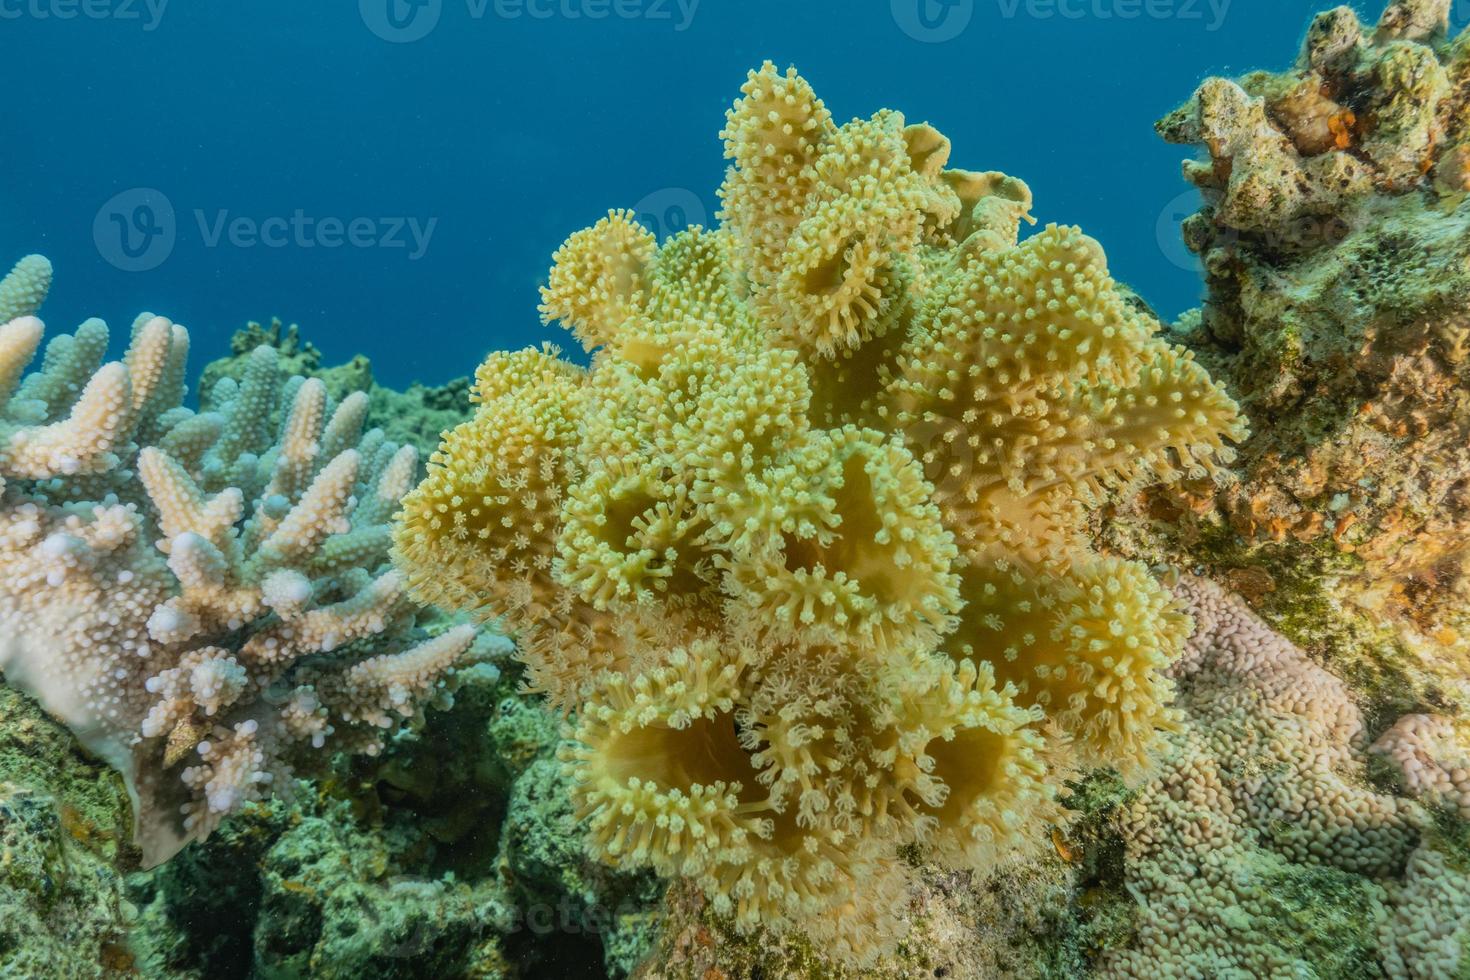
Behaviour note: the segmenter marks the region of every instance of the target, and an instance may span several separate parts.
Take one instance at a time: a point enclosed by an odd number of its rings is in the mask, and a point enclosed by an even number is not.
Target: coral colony
[[[296,334],[252,328],[194,410],[183,407],[189,333],[161,316],[138,317],[123,361],[103,364],[108,328],[95,319],[41,347],[50,263],[30,255],[0,285],[0,671],[127,780],[143,863],[158,863],[332,769],[334,755],[444,756],[444,769],[385,766],[375,779],[425,795],[513,789],[483,817],[502,843],[488,879],[412,865],[439,845],[391,823],[387,795],[348,809],[314,798],[293,833],[317,833],[301,852],[241,861],[242,888],[316,906],[282,938],[254,940],[259,963],[375,963],[376,943],[412,950],[441,975],[518,978],[508,907],[536,887],[575,893],[578,916],[657,881],[662,904],[598,930],[610,972],[662,978],[752,976],[1463,977],[1470,968],[1470,480],[1470,108],[1470,34],[1450,37],[1447,0],[1400,0],[1371,28],[1346,6],[1318,16],[1291,71],[1209,80],[1159,130],[1206,153],[1184,169],[1205,200],[1184,230],[1206,271],[1207,305],[1166,327],[1109,274],[1103,248],[1074,227],[1031,225],[1032,192],[1016,177],[951,167],[948,139],[890,109],[840,125],[796,69],[752,71],[721,132],[729,162],[718,225],[657,238],[617,209],[556,251],[540,309],[589,353],[585,368],[548,347],[490,354],[469,385],[468,414],[446,396],[414,393],[443,434],[427,465],[368,422],[403,405],[364,376],[355,390],[331,389]],[[443,745],[414,738],[479,662],[506,649],[515,640],[508,686]],[[410,937],[328,908],[340,889],[418,920]],[[0,779],[0,872],[16,875],[6,815],[45,809]],[[447,848],[468,834],[452,807],[412,823]],[[205,893],[163,884],[164,919]]]
[[[1393,3],[1376,29],[1364,27],[1346,6],[1318,16],[1312,25],[1295,69],[1282,73],[1255,72],[1237,81],[1209,79],[1191,100],[1158,123],[1166,140],[1202,146],[1207,158],[1186,164],[1184,175],[1202,191],[1206,207],[1185,222],[1185,240],[1202,258],[1210,294],[1206,306],[1180,324],[1191,346],[1241,400],[1253,423],[1253,435],[1241,448],[1241,480],[1194,495],[1184,510],[1213,512],[1252,547],[1290,551],[1294,561],[1331,560],[1343,582],[1335,590],[1341,601],[1392,621],[1418,638],[1430,677],[1413,693],[1449,686],[1461,702],[1470,699],[1470,641],[1463,579],[1470,535],[1470,499],[1463,475],[1470,466],[1470,357],[1470,236],[1463,202],[1470,193],[1470,121],[1464,98],[1470,79],[1470,33],[1448,39],[1443,3]]]
[[[218,410],[197,413],[181,407],[188,332],[162,317],[140,316],[124,361],[102,365],[108,328],[95,319],[48,344],[40,371],[24,374],[42,339],[42,322],[24,314],[0,327],[0,544],[0,665],[8,682],[35,696],[89,747],[125,774],[135,800],[138,841],[148,864],[165,860],[187,841],[207,836],[221,818],[291,780],[294,765],[328,750],[375,751],[385,733],[416,714],[475,641],[475,629],[463,626],[413,645],[414,610],[401,575],[386,568],[391,513],[416,476],[417,452],[361,430],[368,399],[359,393],[332,407],[321,380],[281,382],[272,348],[258,349],[242,382],[225,381],[212,395]],[[18,314],[39,304],[49,279],[49,265],[31,256],[0,285],[0,306]],[[287,406],[278,433],[267,424],[276,405]]]
[[[587,372],[540,350],[492,355],[477,375],[477,416],[448,435],[397,526],[398,558],[416,595],[427,602],[502,615],[518,634],[531,685],[578,717],[567,759],[594,849],[613,861],[692,878],[740,924],[799,929],[865,962],[898,935],[905,869],[898,847],[919,842],[947,866],[984,871],[1040,842],[1061,781],[1082,765],[1146,768],[1159,729],[1172,724],[1167,668],[1182,652],[1189,621],[1144,565],[1095,553],[1084,534],[1086,516],[1115,493],[1215,470],[1246,431],[1233,401],[1114,288],[1100,246],[1074,229],[1053,227],[1017,244],[1031,198],[1024,184],[1000,174],[947,169],[950,145],[940,132],[887,111],[839,126],[802,77],[767,66],[751,75],[727,120],[723,227],[679,233],[661,246],[623,211],[572,237],[557,254],[542,308],[595,354]]]

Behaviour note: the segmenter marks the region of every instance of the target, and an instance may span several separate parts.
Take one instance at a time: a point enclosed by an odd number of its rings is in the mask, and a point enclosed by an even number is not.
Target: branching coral
[[[35,315],[43,303],[50,288],[52,277],[52,265],[44,256],[32,254],[22,258],[0,282],[0,323],[6,323],[18,318]]]
[[[426,457],[444,431],[462,422],[469,414],[468,392],[469,378],[464,376],[434,387],[415,382],[402,392],[376,382],[373,363],[361,353],[338,365],[325,364],[322,351],[302,336],[301,327],[273,319],[266,325],[253,321],[232,334],[229,344],[229,353],[205,364],[199,373],[200,407],[207,412],[216,409],[209,398],[221,379],[230,378],[241,381],[255,350],[261,346],[275,347],[281,368],[286,375],[322,379],[331,397],[339,402],[358,391],[368,396],[365,429],[381,428],[389,441],[419,448]],[[278,424],[279,407],[271,419]]]
[[[613,861],[692,879],[740,927],[799,928],[847,959],[869,962],[902,927],[904,869],[896,846],[914,842],[948,865],[985,870],[1042,842],[1060,779],[1078,761],[1142,768],[1169,717],[1166,666],[1179,654],[1187,623],[1146,568],[1090,551],[1086,517],[1114,495],[1150,483],[1211,476],[1244,432],[1232,401],[1112,283],[1100,247],[1075,229],[1053,228],[1017,243],[1032,198],[1023,183],[1003,175],[947,169],[949,141],[889,110],[839,126],[802,78],[767,65],[750,76],[724,127],[729,169],[720,230],[690,229],[660,243],[619,210],[569,240],[557,254],[541,308],[593,352],[586,372],[541,349],[492,355],[476,376],[477,417],[448,434],[395,526],[396,558],[417,598],[504,618],[518,634],[531,685],[576,717],[575,746],[565,754],[594,850]]]
[[[162,317],[138,320],[124,361],[101,365],[108,335],[99,320],[49,344],[41,371],[22,377],[42,338],[41,322],[26,316],[0,327],[0,667],[7,681],[30,693],[126,776],[135,801],[138,839],[147,862],[162,860],[249,800],[289,790],[292,773],[335,750],[369,751],[446,690],[446,681],[475,642],[476,629],[464,626],[424,640],[402,576],[386,568],[390,515],[417,475],[417,451],[387,443],[380,430],[362,431],[367,396],[353,395],[333,407],[320,380],[281,380],[272,348],[257,349],[241,382],[222,381],[212,396],[217,410],[199,415],[181,407],[189,334]],[[278,433],[267,422],[279,401],[285,403]]]

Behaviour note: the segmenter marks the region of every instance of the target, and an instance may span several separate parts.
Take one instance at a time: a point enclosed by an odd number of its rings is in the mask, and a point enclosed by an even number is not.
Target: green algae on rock
[[[107,767],[87,757],[68,730],[48,717],[32,700],[0,683],[0,977],[104,978],[126,974],[132,963],[128,937],[134,921],[133,908],[124,896],[122,875],[137,857],[130,845],[131,813],[122,779]]]
[[[29,978],[34,977],[103,978],[127,974],[133,963],[126,939],[132,912],[121,896],[119,875],[107,862],[78,845],[67,828],[65,816],[53,799],[44,793],[0,781],[0,976]]]

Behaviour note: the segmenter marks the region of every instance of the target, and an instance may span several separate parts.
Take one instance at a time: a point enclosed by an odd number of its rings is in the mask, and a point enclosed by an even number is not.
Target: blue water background
[[[385,20],[385,0],[174,0],[157,13],[136,0],[0,0],[0,86],[6,94],[0,200],[0,257],[41,250],[55,262],[58,280],[43,314],[53,332],[101,315],[120,333],[142,309],[166,314],[194,330],[196,371],[248,319],[296,320],[332,363],[365,352],[383,383],[436,382],[469,372],[488,349],[571,339],[538,321],[536,290],[558,243],[614,206],[638,206],[662,225],[714,215],[724,165],[718,131],[747,71],[765,59],[798,66],[841,121],[888,106],[936,124],[954,141],[951,165],[1020,175],[1033,187],[1040,222],[1076,223],[1105,244],[1114,271],[1169,317],[1199,301],[1198,271],[1177,240],[1176,223],[1192,206],[1178,170],[1185,151],[1158,141],[1151,124],[1210,74],[1289,65],[1317,3],[1233,0],[1218,19],[1208,0],[1069,0],[1070,16],[1039,0],[960,0],[950,9],[928,0],[701,0],[688,18],[675,0],[542,0],[535,12],[512,0],[444,0],[426,37],[404,40],[425,22]],[[323,247],[315,231],[280,247],[206,239],[219,219],[256,222],[299,214],[312,219],[358,220],[358,246]],[[161,207],[139,212],[139,203],[173,208],[173,245],[159,262],[141,232],[159,232]],[[391,244],[396,219],[436,222],[420,256],[406,227]],[[118,195],[123,223],[98,211]],[[1380,10],[1374,2],[1359,9],[1370,23]],[[125,230],[137,255],[119,252]]]

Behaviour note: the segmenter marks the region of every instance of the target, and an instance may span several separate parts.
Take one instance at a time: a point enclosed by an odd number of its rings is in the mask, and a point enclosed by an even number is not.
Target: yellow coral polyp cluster
[[[874,431],[851,427],[814,431],[778,465],[771,466],[750,495],[761,503],[738,528],[739,538],[726,544],[729,557],[726,589],[732,600],[727,613],[772,636],[883,652],[927,645],[948,629],[958,606],[958,580],[951,570],[957,550],[943,527],[918,464],[901,444]]]
[[[530,684],[576,718],[575,741],[565,754],[593,850],[611,861],[693,879],[742,926],[797,928],[856,960],[870,959],[903,925],[901,844],[915,844],[950,866],[986,870],[1044,840],[1061,778],[1077,763],[1140,769],[1171,718],[1165,669],[1180,653],[1188,622],[1144,566],[1091,551],[1086,517],[1113,496],[1148,483],[1211,474],[1243,434],[1234,403],[1112,283],[1101,248],[1076,230],[1053,227],[1018,243],[1032,200],[1024,184],[1001,174],[948,170],[949,141],[889,110],[839,127],[803,79],[767,65],[750,76],[724,127],[729,169],[719,230],[691,229],[660,243],[617,211],[559,249],[541,307],[593,352],[588,372],[536,350],[492,355],[477,375],[478,416],[447,435],[424,483],[406,498],[396,531],[397,558],[418,598],[502,617],[517,633]]]
[[[961,572],[964,607],[958,628],[945,640],[944,649],[956,658],[990,665],[1000,683],[1013,685],[1017,703],[1040,708],[1067,737],[1066,746],[1081,765],[1112,765],[1130,776],[1146,767],[1156,732],[1173,727],[1173,718],[1157,679],[1174,659],[1189,633],[1189,620],[1178,612],[1142,565],[1109,557],[1077,557],[1063,572],[1006,559],[973,561]]]

